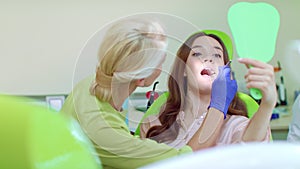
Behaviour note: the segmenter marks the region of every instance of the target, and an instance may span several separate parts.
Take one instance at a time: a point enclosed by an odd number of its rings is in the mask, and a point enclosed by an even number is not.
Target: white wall
[[[92,37],[101,27],[115,19],[129,15],[142,12],[161,12],[165,15],[174,15],[173,19],[167,20],[168,30],[173,34],[180,37],[183,40],[196,29],[219,29],[231,35],[227,21],[227,12],[230,6],[239,0],[183,0],[179,1],[169,0],[155,0],[147,1],[137,0],[125,1],[117,0],[103,1],[99,0],[89,1],[80,0],[76,1],[25,1],[17,0],[15,1],[0,1],[0,18],[1,22],[0,31],[0,92],[5,93],[23,95],[34,95],[65,94],[69,93],[72,88],[72,84],[89,74],[94,72],[96,61],[97,44],[87,47],[91,50],[84,49],[81,54],[81,51],[86,43],[90,45],[92,41],[96,42],[98,38]],[[300,39],[300,24],[298,24],[300,7],[300,1],[294,0],[264,0],[277,8],[281,16],[281,24],[279,30],[276,52],[271,64],[276,65],[280,59],[283,70],[290,100],[293,98],[293,91],[300,88],[300,76],[296,74],[300,71],[299,61],[300,55],[293,41]],[[246,69],[233,60],[233,67],[236,71],[237,78],[242,78]],[[166,90],[166,81],[164,81],[166,75],[162,74],[158,88],[160,90]],[[179,44],[175,41],[170,43],[170,52],[175,52]],[[172,62],[172,58],[163,66],[168,70]],[[146,91],[152,89],[150,88],[138,91]],[[180,18],[175,19],[175,15]]]

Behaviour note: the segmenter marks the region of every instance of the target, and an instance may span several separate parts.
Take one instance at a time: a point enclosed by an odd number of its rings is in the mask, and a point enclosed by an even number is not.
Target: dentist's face
[[[196,38],[191,47],[191,50],[189,54],[187,62],[186,71],[188,79],[188,85],[195,87],[196,87],[201,90],[209,90],[210,91],[212,83],[216,78],[218,74],[218,67],[224,65],[223,50],[224,50],[217,40],[211,37],[207,36],[202,36],[200,37]],[[191,82],[191,78],[193,79]],[[194,83],[196,82],[197,84]]]
[[[146,78],[145,79],[145,87],[147,87],[151,85],[153,85],[151,84],[155,82],[154,81],[158,78],[162,71],[162,65],[164,62],[166,58],[166,54],[165,54],[161,57],[163,57],[157,68],[155,68],[155,69],[151,76],[150,76]]]

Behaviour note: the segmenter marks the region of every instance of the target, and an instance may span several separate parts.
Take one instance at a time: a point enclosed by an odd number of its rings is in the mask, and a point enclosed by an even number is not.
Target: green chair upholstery
[[[241,92],[237,92],[238,97],[244,102],[247,110],[248,116],[250,118],[252,118],[255,113],[255,111],[256,113],[259,107],[258,103],[250,96],[247,94]]]
[[[70,119],[65,118],[59,113],[50,110],[44,106],[39,106],[31,104],[32,100],[12,96],[0,95],[0,131],[1,135],[0,144],[0,150],[1,159],[0,168],[7,169],[11,168],[50,169],[80,169],[84,168],[93,169],[102,169],[101,161],[93,153],[93,149],[92,144],[82,132],[78,123]]]

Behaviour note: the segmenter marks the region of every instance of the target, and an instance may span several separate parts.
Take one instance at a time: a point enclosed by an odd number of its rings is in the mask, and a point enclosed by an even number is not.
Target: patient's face
[[[191,50],[188,57],[186,71],[188,79],[188,84],[203,90],[211,89],[212,82],[215,80],[218,74],[218,67],[224,65],[223,50],[222,46],[220,45],[218,41],[211,37],[206,36],[202,36],[195,39],[195,40],[192,45]]]

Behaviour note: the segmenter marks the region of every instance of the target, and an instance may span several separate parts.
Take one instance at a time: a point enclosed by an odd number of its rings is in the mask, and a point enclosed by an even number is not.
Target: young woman
[[[247,116],[247,112],[243,103],[236,95],[237,88],[235,80],[232,80],[228,55],[227,50],[221,39],[217,36],[213,34],[206,34],[202,32],[198,32],[189,37],[183,45],[178,50],[173,69],[169,78],[168,86],[169,88],[169,97],[158,116],[149,116],[141,126],[141,137],[146,138],[151,138],[160,142],[166,143],[173,147],[178,148],[189,145],[197,149],[218,145],[252,141],[268,141],[270,132],[269,123],[271,114],[276,102],[276,91],[273,68],[271,65],[255,60],[242,58],[237,61],[247,66],[251,65],[245,77],[248,88],[257,88],[261,90],[263,95],[259,109],[250,120]],[[219,110],[223,116],[219,113],[219,118],[211,117],[211,109]],[[214,131],[214,136],[212,133],[206,131]]]

